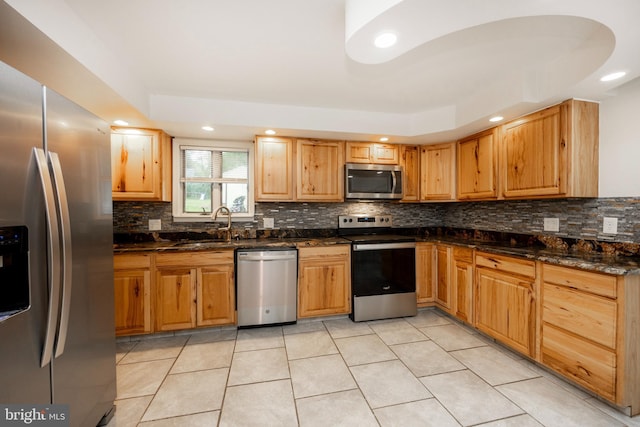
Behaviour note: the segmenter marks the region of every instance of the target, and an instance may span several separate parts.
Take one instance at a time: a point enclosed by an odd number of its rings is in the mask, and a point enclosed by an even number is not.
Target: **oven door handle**
[[[365,243],[353,244],[352,247],[353,251],[383,250],[388,249],[415,249],[417,243],[413,242],[399,242],[395,243]]]

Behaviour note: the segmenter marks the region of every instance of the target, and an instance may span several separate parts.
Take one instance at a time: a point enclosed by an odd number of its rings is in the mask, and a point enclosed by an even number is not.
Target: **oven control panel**
[[[339,221],[338,228],[370,228],[383,227],[387,228],[392,226],[392,215],[339,215]]]

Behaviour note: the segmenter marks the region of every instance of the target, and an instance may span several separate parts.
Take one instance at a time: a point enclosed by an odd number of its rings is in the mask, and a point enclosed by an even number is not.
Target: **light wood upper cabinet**
[[[498,154],[497,148],[498,140],[498,128],[493,128],[461,140],[457,142],[457,196],[458,200],[473,199],[491,199],[497,197],[497,176]]]
[[[455,153],[456,149],[454,143],[421,146],[420,161],[421,165],[420,170],[421,177],[420,182],[420,200],[425,201],[433,200],[442,201],[450,201],[455,199]]]
[[[536,273],[535,262],[527,260],[499,255],[477,252],[475,259],[476,266],[475,289],[475,316],[477,328],[518,351],[531,357],[535,357],[536,317],[535,279]]]
[[[400,164],[403,169],[403,197],[402,201],[420,201],[420,149],[418,146],[400,145]]]
[[[526,116],[502,126],[502,168],[503,194],[505,198],[548,197],[598,197],[598,104],[586,101],[568,100],[563,103]]]
[[[351,286],[350,245],[334,245],[336,246],[299,248],[298,289],[298,318],[338,314],[347,314],[351,312]]]
[[[297,139],[296,144],[297,158],[296,165],[297,169],[296,178],[296,199],[308,201],[342,201],[344,196],[344,143],[340,141],[329,141],[302,139]]]
[[[120,128],[112,128],[111,143],[112,200],[171,201],[171,137],[161,130]]]
[[[431,243],[419,242],[416,245],[416,290],[418,306],[424,306],[428,305],[434,301],[434,284],[436,281],[436,258],[435,245]]]
[[[386,144],[366,142],[357,142],[347,141],[346,146],[346,163],[364,163],[387,164],[395,165],[399,163],[399,146],[392,144]]]
[[[151,254],[120,254],[114,256],[114,286],[115,308],[115,318],[116,336],[149,333],[153,331],[151,319]]]
[[[256,201],[292,201],[294,198],[294,181],[293,177],[294,147],[294,141],[288,138],[260,137],[256,137],[256,147],[255,167],[256,171],[254,184],[255,188],[255,197]]]

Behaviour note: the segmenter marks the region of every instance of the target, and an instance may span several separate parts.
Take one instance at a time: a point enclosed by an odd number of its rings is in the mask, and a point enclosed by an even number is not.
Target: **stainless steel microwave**
[[[393,165],[361,164],[347,163],[345,166],[345,199],[359,199],[382,200],[387,199],[395,200],[403,198],[403,171],[401,166]]]

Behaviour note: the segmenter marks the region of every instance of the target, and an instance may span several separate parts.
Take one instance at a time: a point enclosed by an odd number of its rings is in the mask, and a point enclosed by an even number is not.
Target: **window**
[[[252,220],[254,214],[253,191],[253,143],[228,143],[217,141],[174,139],[173,146],[173,216],[175,221],[212,221],[211,216],[219,206],[225,206],[231,211],[233,220]]]

